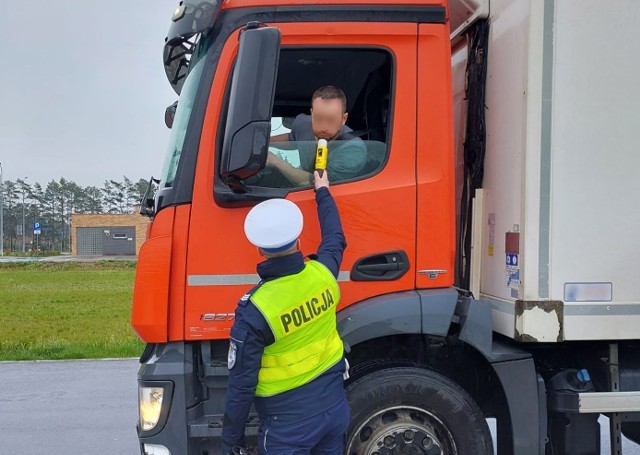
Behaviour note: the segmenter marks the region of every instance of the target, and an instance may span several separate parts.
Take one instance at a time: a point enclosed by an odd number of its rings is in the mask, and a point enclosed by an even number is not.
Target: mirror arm
[[[247,188],[245,184],[235,176],[228,176],[223,180],[226,185],[235,193],[245,193],[247,192]]]
[[[149,181],[148,185],[146,189],[143,197],[140,203],[140,215],[146,216],[152,218],[155,214],[155,206],[154,208],[155,201],[153,198],[149,198],[149,194],[154,183],[159,184],[161,180],[156,179],[152,176]]]

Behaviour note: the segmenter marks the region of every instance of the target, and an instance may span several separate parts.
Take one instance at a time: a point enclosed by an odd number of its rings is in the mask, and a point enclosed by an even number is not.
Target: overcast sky
[[[0,16],[0,41],[2,45],[0,71],[0,159],[5,180],[28,177],[28,182],[46,184],[49,180],[65,177],[83,186],[94,185],[101,186],[105,179],[121,180],[123,175],[133,179],[159,175],[163,162],[169,131],[164,124],[164,109],[177,99],[166,78],[162,63],[163,42],[169,28],[171,15],[179,0],[95,0],[85,1],[33,0],[28,1],[4,2],[5,9]]]

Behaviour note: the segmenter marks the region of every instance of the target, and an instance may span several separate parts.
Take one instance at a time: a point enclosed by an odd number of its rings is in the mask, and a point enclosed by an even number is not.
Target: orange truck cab
[[[368,155],[355,174],[333,180],[331,189],[340,212],[348,244],[338,279],[342,293],[337,322],[352,370],[346,386],[352,410],[348,454],[491,454],[543,454],[552,445],[555,453],[592,453],[599,445],[598,414],[615,410],[579,409],[579,395],[616,392],[608,383],[612,373],[602,357],[631,359],[637,345],[612,346],[609,341],[587,346],[561,333],[550,340],[526,332],[538,310],[555,316],[559,307],[540,303],[544,298],[528,298],[514,285],[519,266],[508,263],[509,293],[502,301],[487,290],[490,284],[474,284],[471,235],[474,225],[490,244],[481,247],[491,262],[499,251],[504,275],[504,247],[509,261],[516,261],[527,237],[511,222],[506,238],[494,214],[474,223],[470,196],[483,188],[476,171],[486,146],[485,113],[488,56],[490,52],[488,1],[393,0],[184,0],[174,13],[163,54],[168,79],[181,98],[167,113],[172,136],[158,189],[145,208],[152,220],[138,259],[131,325],[146,344],[138,377],[140,414],[138,433],[142,455],[219,454],[225,398],[228,339],[238,299],[259,280],[255,264],[262,259],[244,236],[243,221],[251,206],[270,198],[286,198],[298,204],[307,221],[300,238],[303,254],[313,253],[321,240],[312,185],[294,185],[265,165],[268,152],[275,153],[293,165],[305,168],[313,144],[269,144],[271,134],[288,131],[297,115],[308,114],[311,96],[318,87],[332,85],[342,88],[347,95],[348,125],[365,143]],[[636,360],[628,361],[626,398],[634,404],[640,387]],[[638,438],[638,425],[630,418],[623,429],[629,438]],[[249,439],[257,434],[258,418],[254,413],[246,424]],[[496,437],[492,439],[486,419],[496,419]],[[549,19],[528,2],[522,2],[544,22]],[[510,318],[504,330],[495,324]],[[494,2],[498,11],[506,2]]]

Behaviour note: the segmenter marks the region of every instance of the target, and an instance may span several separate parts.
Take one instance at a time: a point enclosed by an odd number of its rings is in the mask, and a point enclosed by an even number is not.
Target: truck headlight
[[[171,453],[168,448],[164,446],[155,444],[143,444],[144,451],[145,455],[171,455]]]
[[[155,387],[139,386],[139,410],[140,426],[143,431],[148,431],[154,428],[157,424],[160,418],[165,391],[165,387]]]

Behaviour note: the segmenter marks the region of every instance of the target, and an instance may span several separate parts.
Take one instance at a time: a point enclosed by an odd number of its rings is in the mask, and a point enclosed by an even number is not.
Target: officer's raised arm
[[[325,171],[321,177],[317,171],[314,174],[314,185],[316,192],[316,200],[322,239],[317,252],[317,260],[328,268],[337,279],[343,255],[343,252],[347,245],[343,231],[338,210],[334,199],[330,193],[328,172]]]

